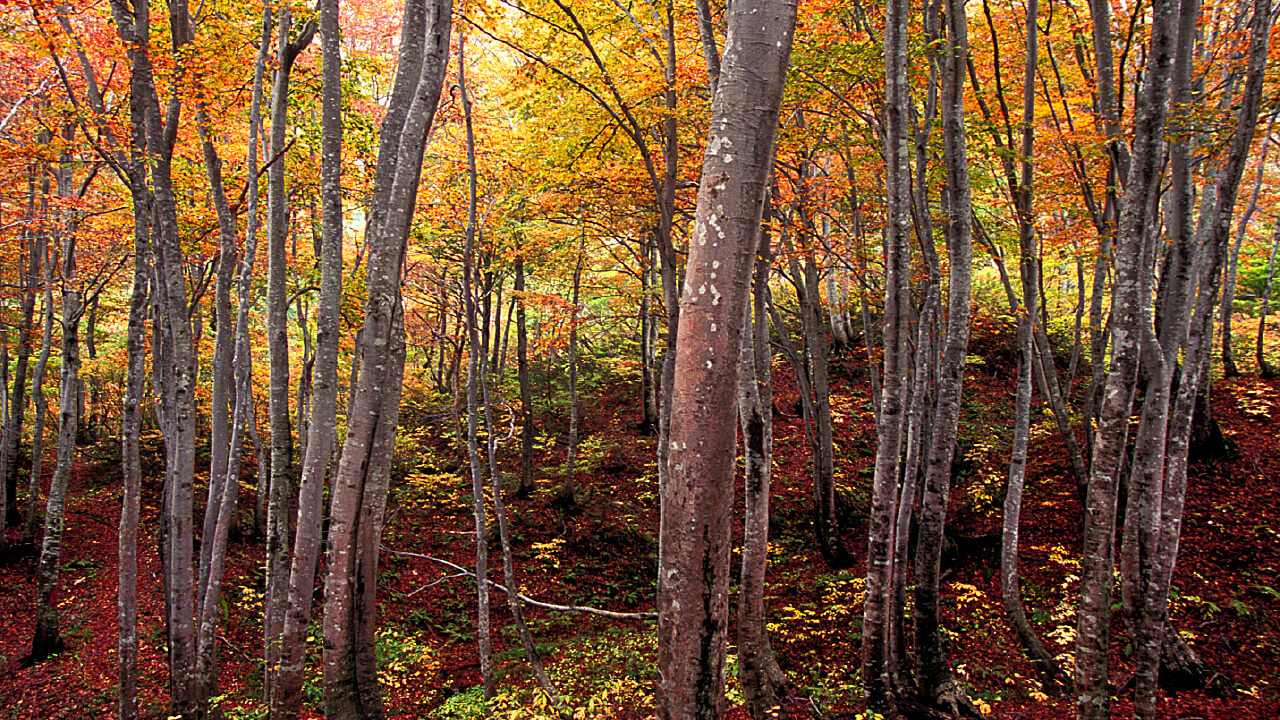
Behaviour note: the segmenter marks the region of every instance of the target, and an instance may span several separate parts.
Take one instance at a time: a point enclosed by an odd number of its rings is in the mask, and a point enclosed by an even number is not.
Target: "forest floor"
[[[1280,718],[1280,382],[1245,377],[1214,383],[1213,410],[1235,452],[1227,458],[1193,463],[1172,610],[1174,623],[1215,673],[1213,692],[1186,692],[1162,700],[1159,717],[1166,720]],[[397,553],[417,553],[469,566],[474,558],[470,486],[448,414],[406,395],[380,573],[380,658],[389,718],[479,718],[479,670],[475,649],[474,584],[438,563]],[[836,572],[825,567],[812,541],[809,455],[790,369],[775,365],[775,460],[767,605],[773,646],[796,687],[788,710],[796,718],[853,718],[861,711],[860,634],[865,521],[875,436],[864,355],[852,353],[833,362],[833,408],[843,539],[859,564]],[[615,382],[589,390],[575,504],[551,502],[563,482],[563,445],[549,440],[537,450],[541,476],[532,499],[507,498],[521,591],[539,600],[633,612],[653,610],[658,490],[651,439],[638,433],[636,386]],[[975,329],[965,393],[944,583],[944,622],[954,669],[979,708],[995,719],[1043,720],[1072,717],[1070,694],[1042,687],[1007,626],[999,598],[999,529],[1011,425],[1014,366],[1010,329],[987,320]],[[33,626],[34,554],[8,550],[0,560],[0,719],[112,718],[116,693],[116,549],[121,480],[109,440],[97,447],[82,447],[71,484],[58,602],[67,650],[42,664],[24,666]],[[1049,415],[1036,413],[1022,527],[1022,589],[1031,623],[1066,665],[1074,645],[1081,512],[1061,443]],[[531,625],[558,685],[584,718],[651,718],[655,636],[652,623],[530,609]],[[221,641],[223,707],[228,720],[262,718],[261,656],[262,544],[246,536],[234,540],[224,592]],[[167,675],[156,538],[161,482],[157,453],[147,465],[139,569],[141,703],[146,718],[164,718]],[[497,676],[503,717],[536,718],[545,702],[532,688],[502,595],[493,595]],[[1131,675],[1122,623],[1115,619],[1112,681],[1121,688]],[[311,712],[319,709],[320,681],[317,661],[306,683]],[[515,485],[514,442],[504,448],[507,487]],[[736,684],[730,680],[731,719],[745,718]],[[554,438],[566,421],[548,417],[542,428]],[[1124,718],[1128,698],[1122,691],[1113,709]],[[491,568],[498,564],[496,538],[491,545]]]

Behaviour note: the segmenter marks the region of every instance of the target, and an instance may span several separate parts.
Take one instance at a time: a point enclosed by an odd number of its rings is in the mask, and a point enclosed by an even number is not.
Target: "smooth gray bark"
[[[50,483],[36,575],[35,625],[31,655],[32,660],[41,660],[62,650],[59,615],[53,597],[59,575],[65,517],[65,499],[76,450],[80,358],[79,329],[82,308],[76,268],[77,219],[69,214],[61,220],[56,236],[60,236],[61,340],[59,423],[56,464]],[[63,165],[54,171],[59,197],[72,198],[72,172],[68,157],[64,157]],[[74,125],[69,125],[63,138],[69,142],[74,138]]]
[[[1176,30],[1177,7],[1173,0],[1155,0],[1152,10],[1151,33],[1143,89],[1136,102],[1134,136],[1115,249],[1115,277],[1111,315],[1111,356],[1100,400],[1085,513],[1080,610],[1077,625],[1076,664],[1074,678],[1077,717],[1081,720],[1103,720],[1109,717],[1110,695],[1108,664],[1113,583],[1117,490],[1122,456],[1126,445],[1141,336],[1139,318],[1149,290],[1149,266],[1143,262],[1153,256],[1153,234],[1146,229],[1158,224],[1156,216],[1164,128]]]
[[[910,197],[908,163],[908,137],[909,89],[907,75],[908,4],[903,0],[887,0],[884,38],[885,70],[884,134],[886,173],[885,288],[883,322],[883,367],[877,421],[877,447],[868,521],[867,577],[863,621],[862,672],[868,709],[890,717],[896,713],[889,660],[889,623],[891,618],[893,531],[897,508],[897,491],[904,431],[910,314]]]
[[[764,594],[768,561],[769,515],[773,436],[772,423],[771,358],[768,341],[768,314],[765,306],[772,255],[768,233],[761,229],[755,261],[753,303],[744,311],[742,344],[739,357],[738,410],[744,460],[744,527],[738,617],[738,676],[748,713],[753,720],[764,720],[785,698],[789,684],[773,653],[765,623]]]
[[[311,22],[305,24],[292,42],[293,22],[289,5],[282,5],[279,11],[276,68],[271,97],[269,155],[273,161],[268,169],[267,194],[267,233],[268,237],[266,307],[267,338],[270,354],[269,408],[270,444],[270,481],[268,491],[266,553],[266,592],[264,602],[264,640],[268,705],[278,703],[273,694],[279,687],[277,675],[282,666],[284,617],[286,613],[290,568],[289,556],[293,487],[293,444],[289,410],[290,378],[286,287],[288,215],[285,183],[286,165],[285,161],[288,101],[292,66],[297,57],[310,43],[316,26]]]
[[[358,371],[349,403],[347,435],[332,484],[329,541],[325,585],[323,672],[326,716],[331,720],[381,718],[382,707],[374,654],[376,613],[377,558],[399,410],[405,353],[403,310],[400,283],[405,246],[415,205],[425,143],[439,101],[450,45],[452,3],[448,0],[411,0],[405,4],[396,76],[381,128],[372,207],[366,229],[368,299],[357,341]]]
[[[281,667],[277,679],[279,686],[267,695],[274,701],[270,710],[272,718],[296,719],[301,714],[303,682],[306,660],[306,634],[311,620],[317,563],[320,552],[324,482],[337,437],[338,365],[342,279],[343,210],[341,192],[341,153],[342,137],[339,17],[338,0],[324,0],[320,5],[321,53],[322,57],[321,180],[320,296],[316,319],[317,328],[312,387],[313,406],[309,417],[300,479],[295,540],[290,571],[287,602],[282,631]]]

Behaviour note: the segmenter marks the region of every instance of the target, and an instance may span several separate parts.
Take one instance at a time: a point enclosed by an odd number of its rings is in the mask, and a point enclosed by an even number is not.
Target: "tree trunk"
[[[657,717],[661,720],[723,717],[730,540],[738,363],[752,260],[759,231],[777,121],[795,21],[795,4],[766,0],[739,0],[729,9],[729,42],[713,107],[680,312],[671,396],[669,465],[663,499],[659,585]]]
[[[470,101],[466,93],[463,51],[464,37],[459,31],[459,83],[465,116],[469,175],[469,197],[463,266],[464,278],[463,295],[466,319],[468,357],[466,391],[467,413],[467,432],[466,439],[473,496],[476,545],[476,578],[478,615],[477,641],[484,696],[486,705],[494,699],[496,689],[492,669],[490,600],[488,582],[488,530],[485,504],[482,462],[478,440],[479,387],[484,352],[477,320],[476,281],[477,190],[474,138],[470,114]]]
[[[29,364],[33,341],[35,296],[41,264],[37,231],[27,231],[25,235],[24,249],[27,266],[22,272],[20,284],[22,295],[17,356],[13,376],[12,391],[9,397],[9,408],[0,448],[0,480],[4,482],[3,499],[4,508],[0,512],[0,521],[6,526],[16,525],[21,517],[17,510],[16,495],[18,476],[18,465],[25,412]],[[30,197],[28,204],[28,215],[34,217],[35,185],[33,179],[28,185]]]
[[[560,507],[566,508],[573,507],[576,503],[576,470],[577,454],[580,436],[580,413],[578,383],[578,326],[579,302],[584,248],[580,246],[573,276],[571,304],[573,315],[570,320],[570,333],[568,349],[570,406],[569,411],[568,445],[566,458],[565,479],[558,491],[555,500]]]
[[[768,234],[762,229],[759,234],[754,273],[755,287],[754,302],[744,311],[742,344],[739,357],[738,410],[743,440],[744,470],[744,530],[738,615],[738,676],[748,713],[753,720],[765,720],[782,702],[788,690],[789,684],[772,651],[765,623],[764,594],[768,562],[769,508],[773,441],[772,422],[771,361],[768,342],[768,318],[765,302],[771,257]]]
[[[830,567],[837,569],[852,566],[852,557],[844,547],[839,536],[834,477],[834,448],[832,430],[827,343],[820,308],[820,286],[817,268],[811,257],[807,257],[802,269],[793,256],[791,267],[800,295],[799,299],[806,359],[805,368],[797,368],[798,373],[807,368],[810,378],[809,387],[812,393],[812,413],[806,413],[806,422],[812,422],[812,473],[814,501],[814,524],[818,546],[824,559]]]
[[[56,466],[51,479],[36,578],[35,626],[31,656],[32,661],[42,660],[63,649],[57,606],[54,597],[59,573],[65,517],[65,498],[76,449],[80,358],[78,333],[81,314],[80,297],[76,272],[76,249],[77,221],[70,216],[61,230],[61,249],[62,327],[59,411],[60,416]],[[68,164],[56,171],[59,197],[72,197],[72,175]],[[74,126],[70,126],[64,137],[70,142],[74,133]]]
[[[955,714],[975,713],[964,692],[952,675],[941,640],[938,601],[942,537],[948,500],[969,334],[971,271],[972,213],[963,101],[964,73],[968,51],[967,24],[962,0],[946,0],[947,43],[941,83],[941,113],[947,181],[942,203],[948,214],[945,230],[950,258],[947,324],[938,374],[937,397],[927,455],[926,474],[921,503],[920,534],[916,558],[915,622],[918,683],[923,700]]]
[[[1146,297],[1142,293],[1150,273],[1143,260],[1153,256],[1148,228],[1159,224],[1156,218],[1159,172],[1162,163],[1161,140],[1163,136],[1174,41],[1176,8],[1172,0],[1156,0],[1153,7],[1147,69],[1135,112],[1135,132],[1115,251],[1115,284],[1112,297],[1111,358],[1100,400],[1085,518],[1080,609],[1078,618],[1075,681],[1076,708],[1078,720],[1102,720],[1109,717],[1110,695],[1108,668],[1118,476],[1127,436],[1141,338],[1138,318]]]
[[[1124,606],[1132,628],[1135,654],[1134,716],[1146,720],[1156,717],[1159,667],[1166,640],[1169,589],[1178,549],[1185,497],[1188,453],[1193,413],[1201,378],[1206,377],[1212,349],[1212,324],[1220,284],[1230,244],[1231,217],[1247,157],[1257,128],[1271,24],[1271,0],[1254,0],[1246,82],[1242,93],[1234,138],[1217,185],[1216,201],[1208,221],[1207,257],[1200,261],[1199,290],[1188,332],[1186,320],[1192,262],[1183,260],[1183,291],[1170,294],[1166,313],[1177,320],[1160,323],[1168,375],[1172,375],[1185,332],[1185,353],[1174,411],[1150,418],[1155,441],[1147,443],[1140,424],[1126,521],[1123,570]],[[1189,250],[1197,245],[1190,223],[1190,172],[1179,167],[1190,164],[1187,148],[1174,144],[1174,198],[1185,198],[1168,224],[1179,232],[1181,241]],[[1186,83],[1198,11],[1197,0],[1182,0],[1179,52],[1174,101],[1188,101]],[[1149,416],[1144,406],[1143,424]],[[1168,325],[1168,340],[1162,335]],[[1151,404],[1149,383],[1147,404]]]
[[[1017,214],[1021,262],[1022,309],[1019,313],[1018,344],[1018,380],[1015,407],[1015,420],[1008,480],[1004,505],[1001,563],[1001,599],[1019,642],[1040,673],[1047,688],[1055,685],[1062,673],[1027,619],[1021,597],[1018,571],[1019,557],[1019,526],[1030,431],[1030,412],[1034,358],[1038,339],[1036,323],[1040,316],[1040,261],[1035,234],[1033,207],[1033,162],[1036,68],[1038,52],[1038,2],[1031,0],[1026,9],[1026,52],[1023,95],[1023,128],[1021,152],[1021,175],[1011,189]],[[1063,397],[1049,390],[1049,378],[1057,379],[1051,352],[1041,352],[1040,359],[1047,398],[1059,400]],[[1084,487],[1087,479],[1079,449],[1076,445],[1073,456],[1078,486]],[[1077,305],[1077,339],[1083,306],[1083,294]],[[1075,441],[1074,433],[1068,422],[1063,436]],[[1083,275],[1083,266],[1079,265],[1079,274]],[[1049,348],[1046,334],[1044,348]]]
[[[1250,220],[1257,209],[1270,143],[1264,143],[1259,161],[1257,176],[1250,201],[1238,224],[1236,238],[1228,257],[1228,262],[1224,278],[1219,322],[1222,329],[1222,357],[1224,377],[1230,378],[1240,375],[1235,361],[1234,342],[1232,327],[1239,255]],[[1269,136],[1274,127],[1277,116],[1274,112],[1267,132]]]
[[[324,480],[337,438],[338,359],[340,332],[339,324],[342,295],[342,253],[343,227],[341,185],[341,150],[342,136],[338,0],[325,0],[320,7],[320,23],[322,64],[321,187],[322,226],[320,256],[320,296],[316,319],[317,331],[314,365],[313,404],[303,456],[295,537],[282,642],[282,662],[276,691],[267,693],[273,699],[272,718],[295,719],[301,714],[303,680],[306,661],[306,635],[311,618],[317,562],[321,543]]]
[[[1275,269],[1277,251],[1280,247],[1280,223],[1278,223],[1274,235],[1269,258],[1265,287],[1261,302],[1259,324],[1255,342],[1255,353],[1259,369],[1260,376],[1265,379],[1275,378],[1277,371],[1267,360],[1265,356],[1265,339],[1267,319],[1271,299]]]
[[[868,710],[891,716],[897,715],[890,680],[888,626],[891,616],[893,531],[903,437],[910,312],[910,243],[908,235],[910,192],[909,188],[907,123],[910,103],[907,70],[908,5],[904,0],[887,0],[884,42],[886,87],[884,128],[886,171],[885,295],[883,321],[883,366],[877,422],[877,447],[869,514],[866,593],[863,622],[862,669]]]
[[[400,279],[427,135],[438,103],[449,51],[452,4],[447,0],[410,0],[405,6],[396,76],[381,128],[372,207],[366,229],[368,299],[357,343],[359,373],[349,401],[347,433],[331,492],[329,543],[325,583],[324,634],[324,663],[325,715],[330,720],[351,720],[382,717],[382,706],[376,678],[374,639],[377,558],[399,410],[405,351]]]
[[[523,498],[531,496],[535,487],[535,469],[533,461],[534,431],[531,380],[529,373],[528,342],[525,290],[526,286],[526,273],[523,252],[518,252],[515,262],[516,317],[517,333],[517,369],[521,403],[521,476],[518,495]]]
[[[35,412],[31,444],[31,466],[27,496],[27,505],[22,534],[22,543],[26,545],[34,542],[35,532],[41,515],[38,508],[43,466],[44,444],[44,430],[47,414],[47,400],[44,390],[44,376],[51,351],[54,323],[52,259],[48,247],[48,236],[42,232],[37,235],[37,252],[44,266],[43,279],[44,294],[42,312],[42,341],[41,348],[32,372],[32,395]]]
[[[641,240],[640,271],[641,294],[640,303],[640,345],[642,384],[642,418],[640,426],[641,433],[647,436],[656,434],[658,425],[658,391],[654,368],[656,351],[657,329],[657,319],[653,311],[653,265],[656,261],[651,244],[646,238]]]
[[[458,83],[463,108],[467,142],[469,193],[467,239],[464,259],[468,315],[469,374],[468,383],[469,427],[468,447],[472,454],[473,483],[478,463],[476,441],[476,385],[479,385],[486,432],[486,455],[491,483],[496,522],[500,541],[506,595],[519,640],[536,681],[560,717],[568,719],[570,712],[546,671],[525,618],[514,570],[511,545],[507,526],[502,484],[496,458],[497,440],[488,381],[485,372],[477,372],[483,364],[483,341],[475,320],[474,284],[475,275],[471,268],[477,231],[476,218],[478,180],[475,155],[476,144],[472,126],[471,102],[466,80],[465,37],[460,31],[458,43]],[[574,298],[575,308],[582,266],[581,247],[575,272]],[[477,517],[477,547],[487,543],[487,535],[480,531],[484,516],[480,513]],[[487,585],[487,578],[477,572],[478,585]],[[482,509],[483,490],[475,495]]]
[[[130,107],[135,136],[130,148],[128,172],[131,197],[134,204],[133,280],[130,295],[126,343],[127,363],[121,420],[122,505],[118,538],[119,549],[117,602],[119,627],[117,670],[119,689],[118,713],[121,720],[136,720],[139,716],[137,689],[138,634],[137,619],[137,537],[141,500],[141,464],[139,450],[140,414],[146,379],[146,311],[147,307],[150,212],[151,196],[145,184],[145,138],[140,135],[144,121],[139,103],[131,102]]]
[[[290,42],[293,25],[291,10],[285,4],[279,10],[277,64],[271,99],[269,154],[273,161],[268,171],[267,251],[268,273],[266,296],[267,339],[270,350],[269,414],[271,452],[267,515],[266,560],[266,592],[264,602],[264,639],[268,704],[278,706],[278,701],[271,693],[279,688],[277,675],[282,667],[282,637],[290,575],[289,550],[289,520],[291,515],[293,443],[289,413],[290,379],[286,285],[286,243],[288,228],[285,182],[285,159],[288,103],[292,65],[299,53],[308,46],[314,34],[314,24],[310,21],[299,31],[295,40]]]

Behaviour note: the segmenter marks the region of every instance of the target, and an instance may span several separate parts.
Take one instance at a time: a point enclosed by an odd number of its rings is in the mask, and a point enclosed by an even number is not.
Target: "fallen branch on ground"
[[[563,605],[538,601],[518,592],[519,598],[529,605],[545,609],[564,612],[580,612],[618,620],[657,620],[657,612],[649,612],[631,613],[610,611],[584,606]],[[382,546],[381,550],[390,554],[427,560],[452,568],[461,574],[474,579],[475,574],[463,567],[448,561],[424,554],[395,550]],[[506,587],[492,580],[488,580],[489,585],[506,594]]]

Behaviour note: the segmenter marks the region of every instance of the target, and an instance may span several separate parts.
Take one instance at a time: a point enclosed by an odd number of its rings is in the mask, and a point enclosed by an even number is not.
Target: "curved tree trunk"
[[[332,483],[329,540],[325,585],[323,673],[326,717],[330,720],[364,720],[383,716],[374,655],[376,569],[399,406],[405,349],[400,279],[427,135],[438,104],[450,43],[452,4],[449,0],[410,0],[405,6],[396,76],[381,128],[372,207],[366,229],[368,299],[357,343],[359,373],[350,395],[346,440]]]
[[[271,99],[269,151],[272,162],[268,170],[266,323],[270,360],[269,374],[270,480],[268,491],[266,552],[266,592],[264,602],[264,642],[268,704],[278,704],[272,692],[279,689],[277,674],[282,666],[282,636],[289,581],[289,525],[293,493],[292,478],[293,443],[289,411],[290,379],[286,286],[288,215],[286,204],[285,161],[288,101],[292,66],[298,54],[310,44],[315,26],[309,21],[298,33],[296,39],[290,42],[293,25],[291,10],[284,4],[279,10],[277,64]]]
[[[320,297],[317,312],[317,332],[314,362],[313,404],[304,446],[299,491],[296,530],[282,633],[281,666],[276,690],[267,692],[272,699],[271,718],[295,719],[301,714],[303,681],[306,661],[306,635],[311,620],[317,563],[321,544],[324,481],[337,438],[338,359],[340,334],[339,317],[342,295],[342,255],[343,227],[341,185],[341,148],[342,138],[338,0],[325,0],[320,7],[320,23],[322,64],[321,189],[322,222],[320,256]]]
[[[53,598],[59,574],[65,516],[65,498],[76,449],[80,356],[78,335],[81,309],[76,273],[76,220],[68,219],[62,231],[61,264],[62,311],[61,324],[62,330],[59,411],[60,416],[56,464],[50,485],[36,579],[35,627],[31,655],[31,660],[41,660],[61,650],[63,646],[57,607]],[[72,196],[70,167],[63,167],[56,172],[59,195],[65,197]]]
[[[786,0],[737,0],[729,10],[729,43],[712,109],[710,133],[703,164],[680,312],[672,383],[665,388],[671,403],[668,458],[660,533],[657,716],[660,720],[717,719],[723,717],[727,629],[731,512],[733,491],[738,360],[752,264],[768,182],[775,134],[795,24],[796,5]]]

